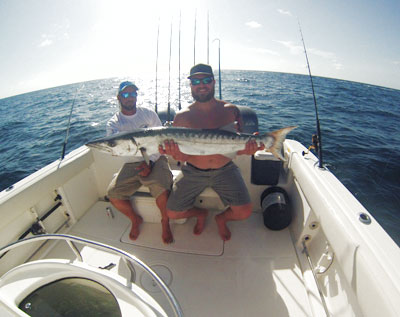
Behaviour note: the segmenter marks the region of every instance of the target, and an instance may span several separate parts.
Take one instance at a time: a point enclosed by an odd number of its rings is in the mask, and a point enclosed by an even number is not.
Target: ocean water
[[[378,221],[394,240],[400,244],[400,91],[387,88],[340,80],[317,77],[313,77],[317,100],[322,136],[324,163],[355,196]],[[0,191],[4,189],[46,165],[60,158],[65,137],[70,113],[73,107],[67,149],[67,153],[93,139],[104,136],[106,122],[118,109],[116,95],[117,87],[124,78],[105,79],[73,84],[24,94],[0,100]],[[299,126],[288,135],[308,147],[311,143],[311,135],[316,132],[315,113],[309,76],[283,73],[246,71],[222,71],[222,98],[235,104],[253,108],[258,115],[260,133],[291,125]],[[168,79],[158,79],[157,107],[165,110],[169,101],[172,109],[178,109],[178,78],[171,79],[169,92]],[[138,76],[133,79],[139,88],[138,104],[155,109],[155,80]],[[186,76],[181,77],[181,108],[187,107],[192,101]],[[216,85],[216,98],[220,94]]]

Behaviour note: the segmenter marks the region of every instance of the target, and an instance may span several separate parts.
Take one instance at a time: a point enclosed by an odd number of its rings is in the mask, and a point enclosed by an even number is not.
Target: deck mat
[[[125,231],[121,238],[121,242],[134,245],[168,251],[187,253],[193,254],[212,255],[217,256],[222,254],[224,243],[218,235],[217,227],[212,215],[209,215],[205,228],[201,235],[193,235],[193,229],[196,223],[195,219],[189,219],[185,224],[170,224],[174,238],[174,242],[171,244],[164,244],[161,237],[161,224],[145,223],[141,226],[141,231],[137,240],[133,241],[129,239],[130,225]]]
[[[217,227],[212,213],[209,214],[204,231],[201,235],[194,235],[193,230],[195,223],[195,219],[190,219],[183,224],[172,223],[170,226],[174,237],[174,242],[168,245],[164,244],[161,237],[161,223],[142,223],[140,230],[140,234],[137,240],[133,241],[129,239],[129,233],[131,228],[130,221],[107,202],[100,201],[93,205],[88,211],[71,230],[70,234],[75,234],[90,239],[99,240],[99,235],[105,243],[121,242],[126,244],[160,250],[185,253],[194,254],[219,256],[223,254],[224,243],[218,235]],[[112,213],[107,212],[107,208],[111,208]]]

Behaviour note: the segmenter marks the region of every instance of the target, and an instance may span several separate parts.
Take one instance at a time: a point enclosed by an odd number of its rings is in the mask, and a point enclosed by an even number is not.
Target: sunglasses
[[[123,92],[119,94],[121,95],[120,96],[125,99],[129,97],[137,97],[137,92]]]
[[[206,77],[201,79],[195,78],[190,79],[192,85],[194,86],[198,85],[202,82],[204,84],[209,84],[214,80],[213,77]]]

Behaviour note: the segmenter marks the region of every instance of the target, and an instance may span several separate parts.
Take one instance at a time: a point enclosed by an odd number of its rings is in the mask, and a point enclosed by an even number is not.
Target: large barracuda
[[[279,159],[284,160],[281,154],[282,145],[286,135],[296,127],[291,126],[273,132],[257,135],[231,132],[223,130],[213,129],[197,129],[178,127],[159,127],[142,129],[138,129],[131,132],[125,132],[113,135],[90,142],[86,144],[87,146],[115,156],[144,156],[157,153],[159,145],[164,145],[164,141],[168,140],[172,140],[179,145],[181,152],[191,155],[210,155],[217,154],[226,155],[234,153],[245,148],[245,144],[250,140],[254,140],[259,144],[264,143],[266,151],[270,152]]]

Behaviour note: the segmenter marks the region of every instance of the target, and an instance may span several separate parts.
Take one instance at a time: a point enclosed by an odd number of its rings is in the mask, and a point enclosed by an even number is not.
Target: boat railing
[[[20,246],[34,242],[53,240],[58,240],[65,241],[75,255],[77,260],[81,262],[84,262],[83,258],[76,243],[90,246],[103,251],[107,251],[113,254],[120,256],[123,262],[127,265],[130,275],[127,279],[127,286],[129,287],[131,283],[135,280],[134,276],[135,272],[133,265],[134,264],[140,267],[150,275],[160,288],[162,292],[167,299],[173,310],[175,316],[183,316],[182,310],[175,296],[169,288],[157,274],[157,273],[142,261],[133,255],[117,248],[94,241],[79,237],[62,234],[44,234],[22,239],[12,243],[0,249],[0,256],[5,253]]]

